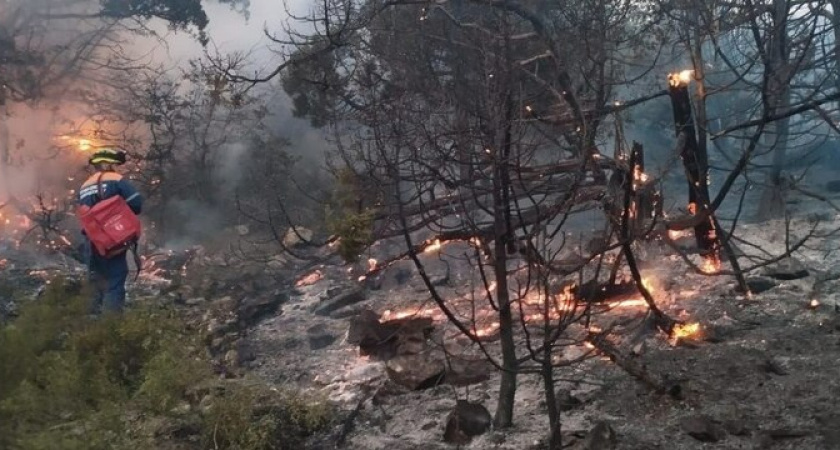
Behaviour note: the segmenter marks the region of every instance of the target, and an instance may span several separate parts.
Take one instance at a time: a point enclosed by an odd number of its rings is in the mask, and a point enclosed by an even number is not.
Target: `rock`
[[[312,231],[303,227],[296,227],[294,228],[289,228],[283,238],[282,242],[285,247],[292,248],[304,244],[312,239],[313,235]]]
[[[445,383],[454,386],[467,386],[487,381],[495,369],[491,365],[485,358],[477,359],[451,358],[447,367],[445,378]]]
[[[766,267],[764,271],[764,275],[774,279],[787,281],[800,279],[809,276],[809,271],[800,261],[792,257],[791,256]]]
[[[555,399],[558,411],[562,412],[566,412],[574,409],[582,404],[582,402],[571,394],[571,392],[567,389],[558,389],[555,394]]]
[[[433,320],[426,318],[406,318],[380,322],[379,315],[372,311],[365,309],[359,311],[351,320],[347,338],[348,343],[359,346],[361,354],[366,356],[372,355],[382,359],[388,359],[398,355],[417,354],[426,349],[426,333],[433,328]]]
[[[609,423],[604,421],[599,421],[591,430],[579,448],[582,450],[612,450],[616,448],[617,444],[617,437],[615,432]]]
[[[323,316],[328,316],[333,312],[338,310],[355,304],[365,300],[365,294],[363,289],[356,287],[352,287],[339,294],[333,296],[329,299],[320,303],[314,308],[313,312],[318,315]]]
[[[383,332],[378,314],[368,309],[359,312],[356,316],[351,319],[348,331],[347,340],[349,344],[361,346],[368,345],[377,345],[386,337]]]
[[[235,227],[236,233],[240,236],[245,236],[249,234],[250,230],[248,226],[246,225],[239,225]]]
[[[382,362],[371,362],[356,367],[347,372],[343,376],[343,380],[353,384],[361,384],[366,383],[386,377],[387,373],[385,366]]]
[[[240,323],[246,326],[252,325],[267,316],[276,314],[280,306],[289,300],[289,294],[286,292],[277,292],[270,295],[266,295],[258,297],[248,297],[242,300],[237,309],[237,315]]]
[[[765,360],[761,363],[759,367],[765,371],[780,376],[784,376],[789,374],[788,365],[786,360],[782,358],[775,357],[773,358],[769,358]]]
[[[336,341],[337,337],[323,330],[323,326],[316,325],[307,329],[307,333],[310,349],[314,351],[328,347]]]
[[[761,277],[751,277],[746,280],[748,288],[749,288],[751,293],[755,294],[759,294],[767,291],[775,287],[776,287],[777,283],[767,278]]]
[[[680,424],[682,429],[690,436],[702,442],[718,442],[726,438],[726,431],[719,425],[715,423],[709,418],[705,416],[693,416],[681,419]]]
[[[458,400],[456,406],[448,415],[444,432],[444,441],[453,444],[464,445],[468,443],[476,436],[478,436],[488,431],[492,423],[492,418],[489,412],[483,405],[462,400]]]
[[[420,390],[430,388],[439,385],[444,380],[445,367],[443,359],[429,355],[401,355],[389,360],[386,364],[387,372],[391,380],[396,383],[412,390]]]
[[[205,303],[206,299],[202,297],[193,297],[186,300],[185,303],[188,306],[194,306]]]
[[[236,368],[240,367],[241,362],[239,353],[236,349],[232,349],[225,353],[223,360],[226,366],[232,368]]]

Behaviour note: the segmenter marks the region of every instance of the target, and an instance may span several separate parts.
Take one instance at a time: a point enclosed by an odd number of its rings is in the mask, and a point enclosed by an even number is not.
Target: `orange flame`
[[[676,324],[673,329],[670,336],[672,344],[676,345],[681,339],[693,338],[699,335],[701,328],[699,323],[686,323],[684,324]]]

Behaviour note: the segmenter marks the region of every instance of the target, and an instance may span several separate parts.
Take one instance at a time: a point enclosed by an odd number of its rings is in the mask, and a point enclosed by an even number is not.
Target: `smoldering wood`
[[[669,89],[674,118],[676,136],[685,138],[684,144],[681,148],[680,154],[685,169],[688,186],[688,193],[689,205],[693,205],[694,210],[688,211],[693,215],[709,208],[710,199],[708,189],[708,157],[698,144],[697,133],[695,128],[688,85],[684,83],[671,83]],[[716,250],[716,240],[714,236],[714,223],[710,217],[706,217],[694,226],[694,234],[698,246],[704,254],[713,254]]]

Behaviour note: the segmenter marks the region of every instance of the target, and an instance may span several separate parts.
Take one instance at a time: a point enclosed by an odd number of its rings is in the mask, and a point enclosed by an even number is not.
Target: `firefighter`
[[[122,196],[135,215],[141,213],[143,200],[140,194],[130,182],[116,171],[117,167],[126,162],[126,152],[105,148],[97,150],[88,161],[95,171],[84,183],[79,191],[79,204],[90,207],[101,201],[116,195]],[[92,312],[97,315],[102,311],[113,313],[121,313],[124,307],[126,294],[125,285],[129,271],[126,252],[107,258],[98,254],[89,240],[85,239],[84,250],[89,270],[89,277],[94,290]]]

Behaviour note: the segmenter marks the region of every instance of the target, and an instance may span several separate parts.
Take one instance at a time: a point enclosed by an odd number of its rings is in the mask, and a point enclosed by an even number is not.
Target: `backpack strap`
[[[99,198],[99,201],[103,201],[104,199],[102,184],[102,179],[105,173],[104,171],[99,173],[97,180],[97,194]]]

